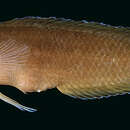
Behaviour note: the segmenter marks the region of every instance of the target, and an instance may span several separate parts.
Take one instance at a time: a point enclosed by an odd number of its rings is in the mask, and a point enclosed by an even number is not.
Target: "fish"
[[[39,17],[26,17],[22,18],[18,18],[2,22],[0,22],[0,85],[10,85],[17,88],[25,94],[31,92],[40,92],[45,91],[49,89],[57,88],[60,92],[71,97],[85,100],[90,99],[100,99],[100,98],[113,96],[127,94],[125,93],[130,93],[130,28],[120,26],[118,27],[101,23],[95,22],[87,22],[86,20],[78,21],[68,19],[52,17],[45,18]],[[12,99],[5,95],[0,92],[0,99],[24,111],[33,112],[38,110],[28,107],[24,106]]]

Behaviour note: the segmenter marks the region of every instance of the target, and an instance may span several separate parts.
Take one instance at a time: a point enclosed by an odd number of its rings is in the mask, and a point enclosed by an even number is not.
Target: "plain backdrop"
[[[127,125],[129,125],[130,107],[130,95],[117,96],[98,100],[89,100],[85,101],[74,99],[62,94],[56,89],[49,90],[45,92],[39,93],[32,93],[25,95],[21,92],[14,88],[9,86],[5,86],[1,85],[0,87],[0,91],[27,106],[33,107],[38,109],[38,112],[33,113],[23,112],[12,106],[0,100],[0,123],[1,127],[4,123],[4,127],[0,129],[1,130],[5,129],[7,126],[11,129],[17,128],[18,129],[37,129],[35,130],[42,129],[73,129],[77,128],[80,130],[102,129],[100,128],[107,129],[116,129],[120,128],[124,130]],[[75,20],[83,20],[101,22],[115,26],[126,26],[124,27],[130,26],[130,10],[129,3],[126,3],[126,1],[103,1],[95,0],[89,1],[85,0],[73,1],[69,0],[63,1],[43,1],[29,1],[8,1],[0,2],[0,21],[10,20],[14,18],[19,18],[27,16],[33,16],[48,17],[52,16],[72,19]]]

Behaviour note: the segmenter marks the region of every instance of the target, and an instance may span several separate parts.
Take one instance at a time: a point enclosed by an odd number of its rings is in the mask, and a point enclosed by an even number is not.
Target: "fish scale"
[[[69,20],[61,18],[43,18],[28,17],[24,18],[16,19],[0,23],[0,67],[1,71],[0,76],[0,84],[10,85],[15,87],[25,93],[28,92],[39,92],[44,91],[48,89],[56,88],[64,94],[73,97],[83,99],[92,99],[112,96],[115,95],[124,94],[130,92],[130,27],[118,27],[102,24],[94,22],[86,22],[85,20],[79,21]],[[24,106],[4,95],[0,92],[0,99],[9,103],[20,109],[32,112],[36,110]]]

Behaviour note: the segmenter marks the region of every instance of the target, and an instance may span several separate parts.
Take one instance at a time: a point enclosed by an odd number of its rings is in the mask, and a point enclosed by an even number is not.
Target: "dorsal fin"
[[[116,30],[120,31],[118,30],[125,31],[129,31],[129,28],[119,27],[117,27],[113,26],[100,23],[96,22],[88,22],[85,20],[80,21],[76,21],[69,19],[59,18],[51,17],[47,18],[33,17],[27,17],[23,18],[17,18],[9,21],[3,22],[0,23],[0,27],[31,27],[42,28],[57,29],[57,28],[59,29],[63,29],[76,31],[80,31],[85,32],[87,28],[89,31],[89,29],[104,30],[111,30],[111,29],[116,31]]]

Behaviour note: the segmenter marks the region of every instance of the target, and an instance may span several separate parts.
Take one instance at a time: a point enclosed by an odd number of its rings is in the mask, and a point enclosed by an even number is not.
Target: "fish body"
[[[2,69],[2,73],[0,75],[0,84],[6,84],[11,85],[17,88],[25,93],[28,92],[38,92],[47,90],[55,87],[60,91],[65,94],[71,96],[84,99],[89,99],[105,97],[114,95],[127,93],[130,92],[130,29],[128,28],[108,26],[93,22],[77,21],[61,19],[51,18],[25,18],[21,19],[15,19],[10,21],[4,22],[0,24],[0,68]]]

